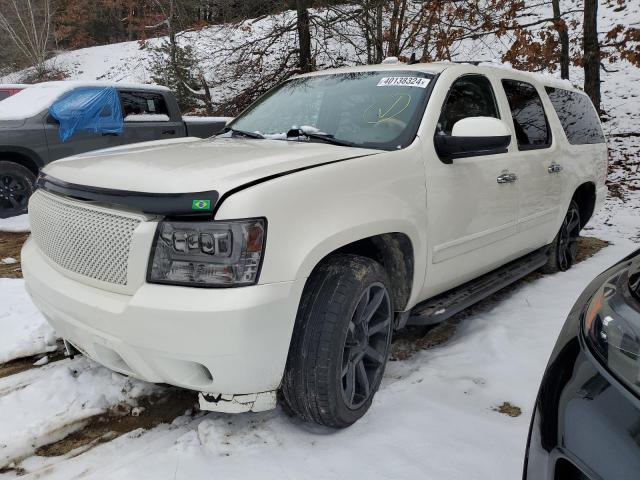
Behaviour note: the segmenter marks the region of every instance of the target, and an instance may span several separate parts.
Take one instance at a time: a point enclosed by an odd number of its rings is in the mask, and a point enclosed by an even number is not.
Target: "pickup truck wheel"
[[[549,249],[549,258],[547,263],[542,269],[544,273],[554,273],[568,270],[575,262],[577,254],[577,244],[581,227],[580,213],[577,203],[572,200],[566,215],[559,231]]]
[[[25,213],[27,210],[28,200],[34,189],[35,177],[31,171],[21,165],[7,161],[0,161],[0,218],[7,218]]]
[[[343,428],[352,424],[366,413],[380,384],[386,364],[392,332],[393,306],[388,277],[382,266],[373,260],[355,255],[336,255],[319,267],[309,278],[300,304],[284,377],[282,391],[287,407],[304,420],[335,428]]]

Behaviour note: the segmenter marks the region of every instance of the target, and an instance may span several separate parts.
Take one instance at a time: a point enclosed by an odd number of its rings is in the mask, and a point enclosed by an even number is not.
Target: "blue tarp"
[[[66,141],[77,131],[86,131],[105,134],[121,134],[123,130],[123,117],[118,93],[116,89],[111,87],[87,87],[73,90],[54,102],[49,108],[49,112],[60,124],[59,135],[62,142]]]

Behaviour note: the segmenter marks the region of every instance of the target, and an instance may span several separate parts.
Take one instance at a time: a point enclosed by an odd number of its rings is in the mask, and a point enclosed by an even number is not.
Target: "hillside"
[[[212,90],[214,104],[222,104],[235,96],[250,81],[247,77],[234,71],[233,62],[236,58],[229,54],[229,46],[238,45],[257,39],[275,25],[282,25],[291,19],[294,13],[290,11],[280,15],[267,16],[256,20],[248,20],[240,24],[215,26],[192,32],[184,32],[179,37],[180,44],[192,46],[201,70]],[[84,80],[106,80],[151,83],[152,47],[160,44],[164,38],[147,40],[143,47],[139,42],[126,42],[59,53],[50,60],[50,65],[65,72],[69,79]],[[605,62],[606,69],[601,72],[603,82],[602,86],[603,106],[610,120],[605,123],[605,131],[609,134],[620,134],[640,131],[640,71],[626,61]],[[499,38],[494,36],[484,37],[478,40],[465,40],[451,51],[453,61],[478,60],[498,61],[514,41],[512,36],[506,35]],[[363,63],[365,59],[357,57],[350,45],[340,42],[330,34],[316,28],[313,43],[318,68],[325,68],[338,58],[345,64]],[[599,12],[599,27],[604,33],[618,24],[627,25],[640,24],[640,3],[634,2],[621,11],[607,2],[602,2]],[[261,71],[267,72],[271,68],[269,59],[274,58],[295,40],[291,37],[286,37],[273,45],[262,60]],[[583,76],[581,67],[571,67],[571,81],[579,87],[582,83]],[[536,16],[542,18],[549,15],[548,8],[543,6],[535,10],[534,21]],[[4,82],[18,81],[24,72],[17,72],[0,80]],[[581,1],[567,2],[567,10],[580,6]],[[575,29],[569,32],[574,44],[580,32]],[[345,30],[353,27],[346,23]],[[556,70],[553,75],[560,76]]]

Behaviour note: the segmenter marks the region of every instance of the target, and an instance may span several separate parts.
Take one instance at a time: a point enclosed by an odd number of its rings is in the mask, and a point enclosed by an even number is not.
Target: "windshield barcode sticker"
[[[423,77],[397,77],[384,77],[379,80],[377,86],[406,86],[411,87],[426,88],[431,80]]]

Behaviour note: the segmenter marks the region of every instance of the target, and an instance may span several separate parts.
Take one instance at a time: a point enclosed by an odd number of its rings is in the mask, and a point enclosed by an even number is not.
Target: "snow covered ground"
[[[0,364],[0,478],[87,479],[149,478],[302,479],[347,478],[462,480],[509,480],[520,477],[528,427],[538,385],[556,338],[575,299],[594,276],[640,246],[640,191],[624,188],[621,197],[611,196],[583,233],[607,241],[611,244],[567,272],[525,280],[457,318],[454,335],[439,346],[418,350],[412,355],[395,355],[399,359],[389,363],[383,382],[370,412],[358,423],[345,431],[333,431],[289,418],[282,410],[233,416],[200,412],[189,403],[153,429],[129,428],[120,436],[102,434],[82,440],[83,431],[91,433],[93,416],[124,408],[125,415],[151,395],[172,402],[176,389],[152,385],[118,375],[85,358],[64,359],[4,377]],[[30,302],[19,279],[0,279],[0,361],[53,350],[56,336]],[[610,180],[631,179],[638,156],[637,140],[630,138],[616,148]],[[61,440],[74,431],[81,439],[54,456],[38,448]],[[522,412],[513,418],[496,409],[505,402]]]
[[[515,479],[520,475],[529,419],[541,375],[555,340],[576,297],[595,275],[640,246],[629,238],[638,238],[640,221],[640,194],[629,194],[624,202],[611,198],[585,233],[610,241],[611,245],[569,271],[523,283],[463,319],[453,337],[443,345],[416,353],[408,359],[390,362],[382,386],[369,413],[353,427],[339,432],[304,424],[285,415],[281,409],[259,414],[228,415],[192,413],[147,431],[135,430],[108,442],[71,451],[59,457],[32,456],[36,449],[82,427],[85,419],[123,402],[135,405],[137,398],[154,392],[162,396],[166,387],[153,386],[114,374],[84,358],[54,362],[42,367],[0,379],[0,464],[11,465],[0,478],[12,478],[20,473],[29,478],[65,479],[76,478],[146,478],[305,479],[332,478],[447,479]],[[40,326],[42,321],[22,292],[21,280],[6,280],[0,286],[2,305],[12,296],[15,308],[6,313],[1,329],[10,323]],[[512,418],[494,410],[505,401],[522,409],[522,415]],[[41,344],[37,327],[33,344]]]
[[[84,357],[60,360],[13,374],[3,373],[2,363],[27,356],[47,354],[55,349],[56,335],[31,303],[20,279],[0,279],[0,479],[10,478],[179,479],[208,478],[241,479],[306,479],[351,478],[448,480],[512,480],[520,477],[530,415],[540,379],[554,343],[574,300],[594,276],[640,246],[640,140],[633,138],[612,138],[613,160],[610,176],[614,193],[583,233],[612,242],[609,246],[567,272],[524,281],[459,317],[454,336],[444,343],[390,363],[371,410],[359,423],[344,431],[334,431],[301,423],[286,416],[281,409],[259,414],[223,415],[188,409],[172,421],[149,429],[135,429],[114,439],[99,437],[87,440],[59,456],[45,456],[39,447],[62,439],[71,432],[83,432],[95,416],[123,408],[126,416],[131,408],[154,396],[172,401],[176,389],[148,384],[115,374]],[[55,60],[69,69],[74,79],[148,80],[148,53],[133,42],[64,53]],[[637,70],[623,63],[615,74],[605,74],[603,89],[604,103],[613,118],[605,127],[608,133],[640,132],[640,84]],[[28,220],[26,216],[0,221],[0,231],[28,231]],[[510,417],[495,410],[506,401],[522,410],[520,416]],[[207,31],[192,34],[189,40],[208,49]],[[625,15],[629,16],[638,15],[640,6],[631,6]],[[486,58],[481,50],[458,54]],[[607,21],[617,21],[612,13]]]
[[[0,219],[0,232],[28,232],[29,228],[28,215],[24,214],[19,216],[4,219]]]

